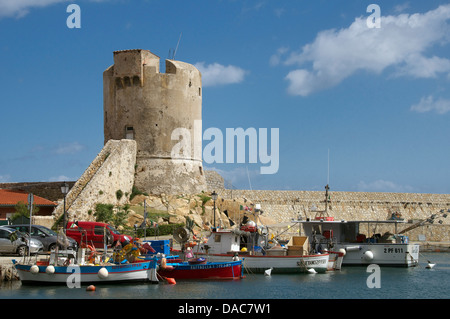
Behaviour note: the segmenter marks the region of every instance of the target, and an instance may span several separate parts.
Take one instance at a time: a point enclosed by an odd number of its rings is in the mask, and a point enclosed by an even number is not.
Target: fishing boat
[[[409,267],[418,265],[419,253],[419,244],[410,244],[407,236],[399,235],[394,235],[398,232],[391,233],[387,232],[384,234],[374,234],[367,238],[367,235],[361,234],[364,223],[369,230],[372,225],[392,225],[395,229],[400,221],[385,220],[387,221],[364,220],[348,221],[343,220],[337,221],[330,219],[326,220],[321,219],[317,220],[311,220],[299,221],[303,228],[304,233],[310,240],[315,250],[320,251],[324,249],[333,249],[345,254],[342,263],[344,266],[349,265],[362,265],[377,264],[381,266],[396,266]]]
[[[419,255],[419,244],[415,244],[409,243],[408,237],[398,230],[398,225],[406,222],[402,219],[398,218],[392,218],[388,220],[356,220],[352,221],[340,220],[335,220],[334,217],[328,215],[328,209],[329,197],[327,184],[325,199],[325,210],[316,213],[315,217],[311,219],[292,221],[302,226],[300,229],[309,240],[312,251],[318,252],[331,250],[345,254],[342,263],[345,266],[360,266],[372,264],[377,264],[380,266],[389,266],[410,267],[418,265]],[[386,231],[387,227],[392,231]],[[380,231],[384,231],[383,235]]]
[[[220,263],[244,259],[244,268],[248,271],[254,273],[264,273],[267,269],[272,268],[272,273],[322,273],[328,270],[330,254],[326,253],[308,255],[304,254],[303,245],[295,245],[296,242],[286,248],[279,245],[269,245],[267,234],[256,231],[256,227],[244,230],[238,229],[223,229],[215,228],[210,234],[206,242],[201,242],[193,248],[196,252],[196,256],[203,256],[212,262],[216,262]],[[179,254],[186,253],[179,250]]]
[[[224,262],[214,262],[208,261],[203,257],[195,256],[189,247],[185,255],[184,253],[182,258],[178,255],[171,254],[169,240],[149,240],[144,242],[143,247],[147,247],[147,255],[138,257],[144,260],[153,259],[157,259],[157,273],[160,278],[187,279],[203,279],[216,280],[239,279],[243,278],[243,266],[242,261],[233,261],[229,260]]]
[[[79,283],[80,285],[102,283],[137,282],[135,281],[158,283],[156,272],[156,262],[152,261],[148,261],[122,264],[106,263],[95,265],[84,265],[70,264],[66,266],[62,265],[61,266],[43,263],[22,263],[12,260],[16,269],[20,279],[23,284],[65,284],[72,288]]]
[[[14,266],[23,284],[64,284],[71,288],[86,284],[105,283],[134,282],[138,281],[145,282],[158,283],[156,268],[157,264],[156,259],[144,260],[140,260],[136,258],[132,261],[128,260],[122,257],[135,256],[124,253],[135,252],[129,247],[124,248],[117,252],[110,255],[98,252],[92,246],[90,254],[86,254],[86,248],[79,248],[76,252],[72,250],[61,250],[57,249],[53,250],[43,258],[37,256],[34,258],[24,258],[20,261],[13,260]]]
[[[159,276],[177,279],[191,279],[214,280],[234,280],[243,278],[243,266],[241,260],[237,261],[215,262],[208,262],[203,258],[197,258],[187,261],[171,262],[167,262],[164,260],[159,264],[157,272]]]

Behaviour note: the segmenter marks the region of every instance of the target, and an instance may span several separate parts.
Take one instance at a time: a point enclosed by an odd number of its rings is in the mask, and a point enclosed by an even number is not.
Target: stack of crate
[[[308,254],[308,250],[309,242],[308,237],[304,236],[292,236],[287,246],[288,248],[288,255],[294,256],[297,255],[304,255]]]

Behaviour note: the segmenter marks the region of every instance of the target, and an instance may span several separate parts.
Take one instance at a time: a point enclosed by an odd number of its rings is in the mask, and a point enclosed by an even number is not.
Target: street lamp
[[[218,197],[218,195],[214,190],[211,195],[212,198],[214,202],[214,208],[213,212],[214,218],[214,230],[216,226],[215,209],[216,211],[216,201]]]
[[[66,233],[66,196],[69,191],[69,186],[65,181],[64,184],[61,185],[61,191],[64,195],[64,219],[63,223],[64,233]]]

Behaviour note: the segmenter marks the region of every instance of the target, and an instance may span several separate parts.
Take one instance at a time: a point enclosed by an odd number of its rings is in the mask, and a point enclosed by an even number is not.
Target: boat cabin
[[[231,251],[236,251],[236,252],[240,250],[240,240],[239,235],[231,231],[227,231],[218,229],[214,232],[212,232],[207,242],[203,247],[208,253],[217,254],[225,253]]]
[[[387,220],[383,221],[367,220],[348,221],[342,220],[338,221],[332,220],[321,220],[314,220],[298,221],[302,224],[304,234],[309,238],[311,243],[381,243],[391,243],[398,239],[403,240],[402,236],[393,236],[398,233],[397,228],[397,223],[404,223],[404,221],[398,220]],[[393,225],[395,229],[391,229]],[[387,228],[386,226],[392,226]]]
[[[264,236],[260,235],[257,231],[252,232],[233,229],[232,230],[216,229],[209,237],[207,242],[201,246],[201,249],[210,254],[225,254],[235,252],[239,252],[240,254],[248,252],[257,253],[263,253],[261,248],[265,242]]]

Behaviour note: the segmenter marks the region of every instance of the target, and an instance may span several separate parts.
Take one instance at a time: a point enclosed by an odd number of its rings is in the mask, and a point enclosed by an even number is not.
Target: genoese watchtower
[[[160,73],[160,58],[146,49],[114,51],[114,64],[103,72],[104,93],[104,140],[105,144],[110,140],[132,139],[136,141],[137,148],[134,184],[139,190],[154,194],[167,193],[171,194],[188,193],[196,193],[206,189],[206,183],[202,165],[202,147],[201,143],[202,129],[202,94],[201,73],[191,64],[173,60],[166,60],[166,73]],[[174,147],[183,139],[189,149],[173,154]],[[182,139],[179,132],[185,132]]]

